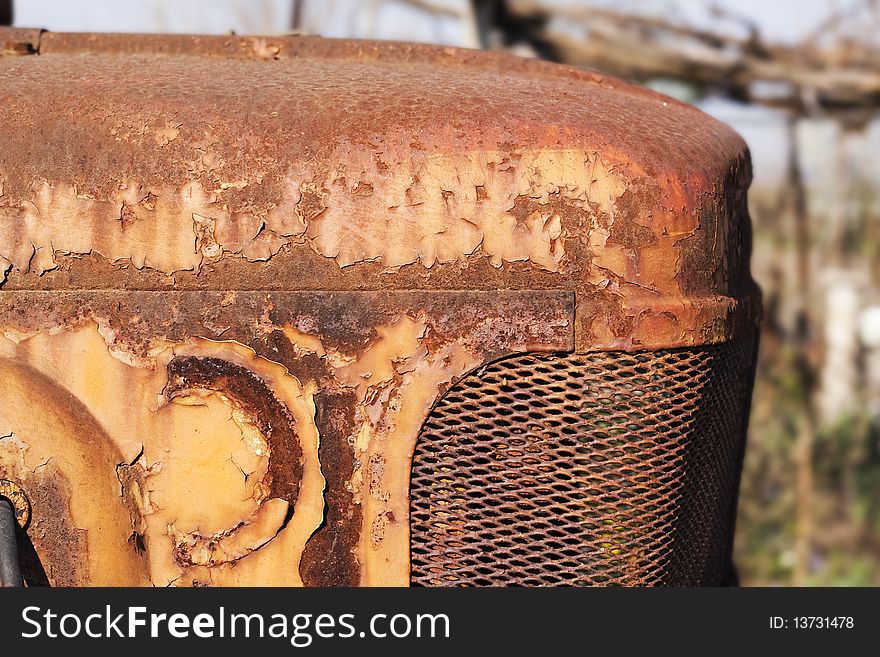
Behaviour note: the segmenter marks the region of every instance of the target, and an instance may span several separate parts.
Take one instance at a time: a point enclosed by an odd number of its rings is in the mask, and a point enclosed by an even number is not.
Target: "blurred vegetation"
[[[736,549],[736,560],[743,585],[787,585],[792,582],[795,563],[795,469],[792,458],[800,424],[803,420],[803,395],[791,366],[791,354],[782,349],[773,354],[763,354],[754,397],[752,424],[742,482]],[[880,426],[856,415],[819,434],[814,454],[813,537],[808,585],[880,586],[880,570],[877,566],[880,546]]]
[[[742,585],[790,585],[796,581],[798,518],[798,440],[810,422],[809,410],[815,406],[815,385],[803,376],[804,347],[792,338],[791,319],[786,319],[785,302],[790,295],[794,273],[784,264],[794,259],[790,231],[778,204],[762,203],[759,196],[752,204],[756,249],[753,268],[765,295],[765,315],[741,491],[735,550],[735,558]],[[832,424],[816,428],[811,459],[810,527],[808,571],[803,584],[815,586],[880,586],[880,421],[861,400]],[[826,262],[859,261],[871,268],[876,282],[877,255],[880,250],[875,190],[855,180],[849,198],[855,201],[849,233],[839,253],[832,253],[829,244],[816,244],[820,270]],[[819,351],[816,362],[821,369],[823,360],[821,331],[815,327],[809,343]],[[811,300],[811,315],[822,316],[821,294]],[[818,218],[811,216],[811,224],[819,224]]]

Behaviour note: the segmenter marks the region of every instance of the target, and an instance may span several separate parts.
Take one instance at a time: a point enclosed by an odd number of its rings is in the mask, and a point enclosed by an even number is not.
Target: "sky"
[[[15,0],[16,23],[21,26],[42,27],[57,31],[154,31],[223,33],[233,30],[240,33],[285,31],[290,24],[293,0],[139,0],[96,0],[82,1],[60,0]],[[391,32],[415,40],[423,34],[452,45],[462,31],[455,29],[434,28],[422,26],[418,11],[392,2],[379,3],[374,0],[303,0],[307,14],[322,14],[322,31],[328,35],[342,35],[368,28]],[[854,0],[718,0],[713,3],[724,9],[747,17],[756,23],[766,35],[781,41],[794,41],[820,23],[834,5],[845,7]],[[708,3],[700,0],[581,0],[581,4],[607,5],[631,8],[644,13],[685,15],[698,25],[712,19],[707,12]],[[436,4],[459,10],[466,4],[466,0],[431,0]],[[371,26],[364,17],[376,5],[382,4],[380,16]],[[543,0],[548,6],[577,4],[577,0]]]

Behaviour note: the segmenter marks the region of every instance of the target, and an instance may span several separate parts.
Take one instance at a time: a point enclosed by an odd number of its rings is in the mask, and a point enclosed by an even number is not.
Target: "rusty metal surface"
[[[434,586],[672,585],[676,586],[721,585],[728,581],[739,470],[741,465],[755,351],[753,340],[746,339],[722,345],[657,352],[512,356],[495,363],[458,383],[434,409],[423,430],[413,461],[411,500],[413,584]]]
[[[226,289],[232,280],[239,289],[568,289],[578,293],[577,349],[632,349],[724,341],[754,324],[756,292],[748,272],[749,234],[745,195],[751,173],[746,146],[734,132],[692,107],[600,74],[506,56],[413,45],[327,40],[309,37],[268,38],[44,34],[36,56],[0,58],[0,238],[0,270],[6,271],[4,289]]]
[[[410,468],[415,449],[466,450],[443,424],[460,397],[443,395],[471,372],[512,362],[517,392],[548,411],[543,434],[558,411],[572,420],[575,446],[539,446],[559,477],[586,459],[617,449],[583,418],[585,401],[600,387],[626,387],[655,364],[675,398],[676,419],[661,429],[633,430],[637,447],[653,447],[683,474],[671,484],[657,471],[646,474],[671,496],[692,485],[692,467],[727,476],[740,425],[708,426],[713,389],[747,366],[761,299],[749,273],[750,231],[745,195],[752,175],[748,152],[739,136],[691,106],[596,73],[498,54],[414,45],[297,37],[60,34],[0,28],[0,181],[0,476],[23,482],[34,506],[27,581],[52,584],[207,585],[272,584],[331,586],[408,584],[410,571]],[[416,582],[436,583],[432,563],[455,556],[431,543],[434,503],[422,493],[437,477],[416,459]],[[570,352],[551,359],[577,384],[557,409],[537,399],[557,394],[534,378],[547,352]],[[669,547],[660,529],[680,537],[679,516],[657,520],[655,538],[630,537],[621,548],[661,562]],[[691,466],[676,460],[700,441],[725,440],[712,457]],[[212,513],[192,511],[195,486],[205,483],[201,496],[215,500]],[[487,409],[474,428],[501,423],[507,412]],[[579,541],[599,554],[605,546],[579,524]],[[608,579],[648,582],[622,565]],[[727,525],[709,541],[723,553]],[[681,391],[680,373],[697,377]],[[607,476],[622,486],[625,468]],[[234,501],[211,496],[229,489]]]
[[[20,529],[25,529],[29,523],[30,517],[30,503],[25,493],[17,483],[4,479],[0,479],[0,497],[9,501],[13,508],[16,521]]]
[[[511,344],[521,345],[521,350],[573,349],[574,294],[564,291],[527,290],[486,292],[410,291],[263,292],[234,290],[205,292],[108,291],[94,290],[25,291],[7,290],[0,294],[0,333],[24,335],[73,330],[95,324],[106,330],[108,345],[137,359],[149,357],[151,350],[164,341],[181,342],[191,337],[244,343],[268,358],[281,358],[292,373],[301,374],[309,359],[284,359],[284,347],[275,341],[274,327],[290,327],[317,337],[344,356],[352,356],[366,349],[380,337],[377,329],[401,317],[426,315],[431,321],[424,339],[434,347],[455,340],[491,359],[506,355]],[[307,375],[319,376],[317,369]]]
[[[72,499],[88,505],[101,498],[102,478],[122,490],[118,521],[108,514],[102,533],[114,526],[129,539],[113,548],[123,564],[112,575],[130,582],[168,584],[155,565],[165,548],[164,524],[151,529],[151,517],[160,513],[145,492],[154,487],[155,465],[169,459],[160,444],[150,442],[149,434],[173,433],[173,425],[160,421],[164,408],[201,391],[217,393],[253,427],[268,451],[268,468],[255,485],[261,491],[258,506],[277,499],[297,508],[308,469],[304,422],[312,422],[321,440],[316,459],[326,488],[318,513],[326,517],[307,534],[301,557],[293,549],[279,557],[277,577],[292,576],[306,585],[356,585],[385,577],[404,584],[408,573],[406,491],[388,481],[407,481],[411,456],[423,418],[448,387],[474,367],[515,352],[573,349],[574,296],[566,291],[429,292],[303,292],[7,291],[0,293],[0,356],[1,378],[32,380],[34,417],[39,417],[51,395],[54,417],[67,418],[45,463],[28,467],[21,454],[46,447],[28,437],[26,420],[10,419],[9,441],[0,445],[0,476],[21,480],[31,493],[36,515],[29,535],[52,584],[95,584],[95,553],[85,537],[94,537],[97,527],[78,521]],[[171,538],[171,559],[183,583],[211,583],[211,575],[246,558],[259,559],[261,550],[270,551],[275,537],[242,557],[204,556],[211,545],[238,540],[257,520],[247,518],[221,532],[194,531]],[[313,400],[313,421],[295,416],[285,391],[291,385]],[[386,550],[405,559],[398,569],[375,565],[368,555]],[[91,459],[87,470],[70,466],[64,448]],[[376,435],[378,446],[360,444],[358,436],[367,430]],[[0,381],[0,397],[9,396]],[[0,413],[0,436],[6,419]]]
[[[39,50],[42,30],[35,29],[0,27],[0,56],[11,56],[36,54]]]

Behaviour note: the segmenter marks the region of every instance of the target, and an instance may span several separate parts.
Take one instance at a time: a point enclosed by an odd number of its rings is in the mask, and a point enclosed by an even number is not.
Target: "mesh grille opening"
[[[699,348],[636,353],[608,352],[589,354],[523,354],[500,360],[461,380],[440,400],[424,425],[415,451],[411,479],[411,584],[432,586],[675,585],[718,585],[730,576],[730,548],[755,345],[750,339]]]

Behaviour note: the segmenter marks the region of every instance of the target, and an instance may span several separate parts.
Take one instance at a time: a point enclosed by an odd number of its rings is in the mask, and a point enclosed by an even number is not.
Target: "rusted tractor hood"
[[[743,139],[691,106],[599,74],[509,56],[426,46],[295,37],[223,37],[62,34],[3,29],[0,36],[0,440],[0,476],[21,482],[35,506],[30,534],[52,584],[405,584],[408,580],[408,482],[410,460],[422,422],[446,389],[470,371],[509,353],[660,349],[726,342],[753,329],[759,303],[748,269],[750,239],[746,192],[752,171]]]
[[[274,290],[475,289],[568,289],[578,294],[578,348],[687,345],[730,337],[733,309],[752,295],[747,267],[748,231],[745,192],[751,173],[746,146],[738,135],[691,106],[599,74],[507,56],[416,45],[328,40],[310,37],[260,38],[27,33],[6,40],[8,52],[35,52],[33,56],[0,58],[0,264],[7,289],[226,289]]]

